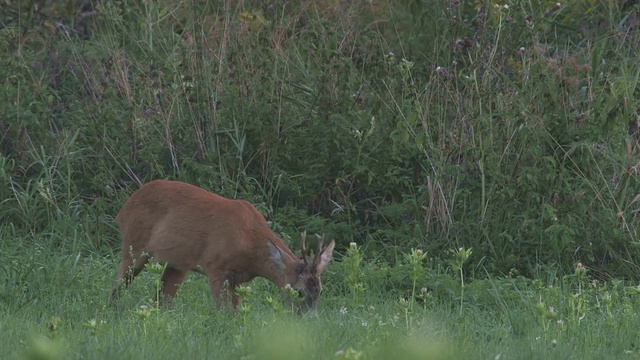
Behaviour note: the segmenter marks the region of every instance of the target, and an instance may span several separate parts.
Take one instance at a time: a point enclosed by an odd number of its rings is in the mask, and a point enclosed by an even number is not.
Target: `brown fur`
[[[207,276],[214,297],[219,304],[230,300],[235,308],[241,300],[234,290],[236,286],[259,276],[266,278],[283,288],[288,284],[304,297],[307,309],[313,309],[321,291],[320,275],[332,257],[334,241],[319,250],[312,262],[301,260],[270,230],[264,216],[248,201],[228,199],[192,185],[177,181],[155,180],[144,185],[127,200],[116,218],[122,238],[122,258],[118,272],[119,281],[112,289],[112,299],[117,298],[121,285],[127,286],[150,259],[168,265],[162,276],[162,291],[171,301],[189,270],[200,272]],[[226,292],[222,290],[227,281]]]

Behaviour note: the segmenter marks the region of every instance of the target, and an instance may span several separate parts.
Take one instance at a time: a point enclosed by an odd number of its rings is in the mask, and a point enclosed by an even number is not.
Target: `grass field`
[[[145,270],[116,304],[108,307],[107,300],[117,265],[116,257],[61,251],[33,241],[24,242],[5,237],[0,248],[3,295],[0,313],[0,358],[57,359],[115,358],[124,359],[161,358],[260,359],[390,359],[583,359],[638,358],[640,330],[640,289],[611,282],[606,284],[591,280],[585,269],[578,267],[575,274],[558,280],[551,274],[540,280],[528,280],[521,277],[479,280],[464,284],[464,299],[454,265],[449,269],[434,269],[415,251],[397,264],[389,265],[365,261],[354,269],[354,258],[362,255],[360,249],[353,249],[329,267],[324,276],[325,289],[317,314],[300,317],[285,309],[275,286],[262,279],[255,280],[242,290],[245,295],[242,307],[237,311],[225,308],[217,311],[204,277],[196,274],[189,275],[172,307],[157,307],[153,297],[157,275]],[[414,279],[426,277],[430,286],[425,289],[397,288],[395,279],[405,279],[410,285]],[[357,276],[357,283],[348,279],[351,274]]]

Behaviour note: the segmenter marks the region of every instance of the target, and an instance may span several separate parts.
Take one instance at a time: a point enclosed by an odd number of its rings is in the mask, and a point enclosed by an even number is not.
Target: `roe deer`
[[[304,233],[302,239],[302,258],[298,258],[279,237],[270,230],[264,216],[248,201],[228,199],[192,185],[178,181],[156,180],[144,185],[127,200],[116,218],[122,238],[122,257],[117,275],[119,280],[111,292],[111,300],[117,298],[121,285],[127,286],[151,258],[158,263],[167,264],[162,276],[162,291],[170,301],[174,298],[179,286],[189,271],[195,271],[207,275],[212,294],[219,305],[231,301],[235,308],[241,301],[235,290],[237,285],[251,280],[257,276],[263,277],[283,288],[288,284],[298,292],[303,301],[299,303],[298,310],[314,310],[322,289],[320,276],[332,258],[335,241],[323,248],[321,241],[313,259],[307,257]]]

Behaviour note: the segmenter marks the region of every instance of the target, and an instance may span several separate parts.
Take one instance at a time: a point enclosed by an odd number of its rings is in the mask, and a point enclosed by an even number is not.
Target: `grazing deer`
[[[117,299],[122,284],[127,286],[151,258],[158,263],[167,264],[162,276],[162,291],[170,301],[174,298],[179,286],[189,271],[204,273],[208,278],[210,288],[218,305],[231,301],[235,308],[239,305],[240,299],[234,288],[240,284],[261,276],[284,288],[288,285],[297,291],[303,301],[299,302],[299,310],[313,310],[322,291],[320,276],[332,258],[335,241],[323,248],[322,239],[313,258],[308,257],[305,241],[306,233],[302,237],[302,258],[298,258],[279,237],[270,230],[264,216],[248,201],[228,199],[192,185],[178,181],[156,180],[144,185],[127,200],[116,218],[122,238],[122,257],[118,272],[119,282],[112,288],[111,299]]]

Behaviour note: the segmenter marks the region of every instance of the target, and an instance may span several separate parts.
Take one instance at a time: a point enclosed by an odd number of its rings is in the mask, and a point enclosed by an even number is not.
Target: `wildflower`
[[[350,244],[350,248],[352,249],[356,249],[357,247],[357,246],[356,242],[351,242]]]
[[[341,307],[339,311],[341,315],[346,315],[347,313],[348,312],[346,307]]]

